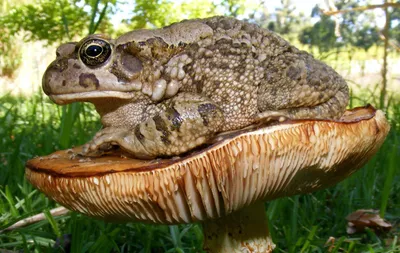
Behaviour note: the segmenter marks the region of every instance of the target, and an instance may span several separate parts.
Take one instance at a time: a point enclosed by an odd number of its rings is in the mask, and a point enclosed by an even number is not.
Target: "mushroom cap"
[[[72,210],[102,219],[118,221],[141,221],[164,224],[188,223],[221,217],[259,201],[270,200],[285,196],[310,192],[333,185],[350,175],[367,162],[369,158],[375,154],[382,144],[389,130],[389,125],[383,113],[370,106],[347,111],[339,121],[317,120],[306,120],[288,121],[274,125],[241,131],[220,136],[214,144],[180,158],[162,159],[148,161],[132,159],[117,153],[97,157],[83,158],[78,155],[79,148],[55,152],[50,155],[33,159],[26,163],[26,176],[31,183],[50,198]]]

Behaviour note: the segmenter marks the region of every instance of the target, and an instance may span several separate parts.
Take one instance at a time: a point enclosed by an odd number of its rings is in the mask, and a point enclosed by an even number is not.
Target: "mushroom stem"
[[[269,234],[266,214],[264,204],[263,202],[259,202],[226,216],[215,220],[211,220],[203,222],[204,243],[204,250],[208,252],[217,253],[249,252],[256,253],[272,252],[275,247]]]

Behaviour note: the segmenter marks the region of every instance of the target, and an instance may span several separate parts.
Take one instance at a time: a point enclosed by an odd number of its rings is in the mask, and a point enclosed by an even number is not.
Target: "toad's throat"
[[[49,95],[52,101],[53,101],[58,104],[66,104],[74,102],[90,102],[96,99],[101,98],[110,98],[127,99],[131,99],[135,97],[135,92],[130,92],[110,91],[92,91],[88,92],[84,92],[65,94],[53,94]]]

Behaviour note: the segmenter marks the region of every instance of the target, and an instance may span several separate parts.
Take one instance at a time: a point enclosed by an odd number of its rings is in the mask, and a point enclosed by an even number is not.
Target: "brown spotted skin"
[[[300,119],[313,118],[324,119],[339,118],[343,113],[348,102],[348,88],[346,82],[330,67],[314,58],[309,54],[294,47],[277,35],[256,25],[226,17],[215,17],[207,19],[188,20],[155,30],[136,30],[125,34],[114,40],[101,35],[90,35],[79,42],[61,45],[57,51],[57,58],[48,68],[43,78],[43,89],[54,101],[61,104],[79,101],[93,102],[101,116],[104,128],[85,146],[84,153],[95,151],[105,144],[117,144],[137,157],[146,158],[178,155],[206,142],[218,133],[242,128],[258,121],[283,116],[287,118]]]
[[[85,88],[87,88],[91,86],[94,86],[97,90],[99,87],[99,80],[95,77],[97,76],[93,74],[89,74],[81,73],[79,77],[79,85]]]
[[[116,143],[122,148],[128,151],[134,151],[134,155],[138,158],[148,159],[156,157],[171,156],[183,153],[195,147],[204,143],[208,140],[209,136],[213,136],[221,130],[224,119],[223,114],[219,107],[210,100],[206,100],[200,94],[180,93],[171,99],[166,100],[160,103],[164,109],[160,110],[152,116],[132,127],[116,126],[106,127],[98,132],[93,140],[84,147],[84,153],[94,151],[101,145],[105,143]]]

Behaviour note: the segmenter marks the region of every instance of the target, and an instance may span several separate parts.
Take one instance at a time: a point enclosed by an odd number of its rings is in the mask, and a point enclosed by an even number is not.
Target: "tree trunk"
[[[386,99],[387,95],[386,91],[387,87],[387,60],[388,56],[389,38],[390,20],[390,16],[387,6],[385,9],[384,7],[385,17],[385,24],[383,32],[384,40],[384,53],[382,71],[382,82],[380,94],[380,109],[384,109],[386,105]],[[385,5],[388,1],[389,0],[385,0]]]

